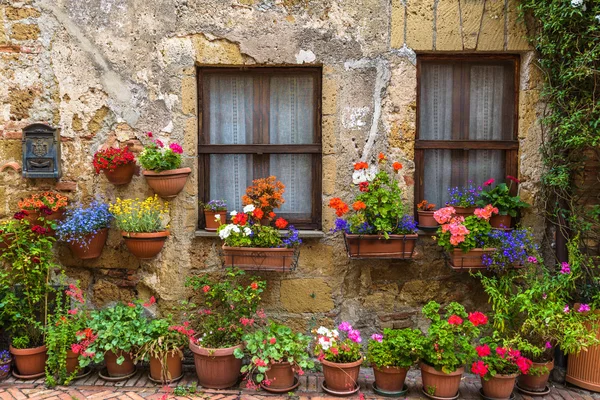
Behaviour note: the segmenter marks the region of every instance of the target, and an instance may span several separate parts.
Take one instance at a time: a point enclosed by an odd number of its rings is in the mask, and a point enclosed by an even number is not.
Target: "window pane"
[[[312,211],[312,168],[311,155],[301,154],[272,154],[270,157],[270,174],[276,176],[286,186],[284,196],[285,202],[281,208],[276,213],[280,213],[293,218],[310,218]]]
[[[513,114],[514,106],[512,102],[505,102],[504,89],[513,78],[505,75],[506,67],[495,65],[473,65],[470,69],[470,107],[469,130],[469,140],[511,140],[513,135]],[[507,98],[513,99],[512,95]]]
[[[452,134],[451,130],[452,126],[453,112],[452,102],[453,96],[453,65],[423,63],[420,86],[420,123],[419,138],[423,140],[447,140],[452,139]]]
[[[253,133],[253,78],[248,76],[239,76],[232,74],[211,74],[206,77],[209,96],[208,102],[209,106],[209,113],[208,117],[209,123],[209,136],[211,144],[251,144]]]
[[[314,99],[314,78],[309,75],[304,76],[275,76],[270,79],[270,144],[309,144],[314,142],[314,114],[315,110]]]
[[[505,150],[472,150],[468,151],[458,150],[424,150],[424,175],[423,179],[424,197],[427,201],[441,207],[448,201],[447,188],[466,185],[471,181],[475,184],[481,184],[492,177],[498,182],[505,182]]]
[[[253,156],[244,154],[212,154],[210,157],[210,200],[215,199],[226,199],[229,211],[236,210],[240,211],[242,208],[241,198],[245,193],[246,188],[252,184],[252,173],[253,169],[252,162]]]

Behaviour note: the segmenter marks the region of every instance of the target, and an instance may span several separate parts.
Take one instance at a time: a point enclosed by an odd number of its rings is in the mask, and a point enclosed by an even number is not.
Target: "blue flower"
[[[299,238],[299,234],[298,230],[296,230],[292,224],[288,228],[288,232],[286,236],[282,240],[282,245],[279,247],[283,247],[290,248],[295,247],[301,244],[302,240]]]
[[[333,234],[339,231],[349,233],[349,225],[347,221],[341,218],[337,218],[335,221],[335,228],[330,230]]]
[[[72,243],[75,242],[81,242],[87,246],[91,238],[86,242],[85,236],[90,234],[95,235],[100,229],[109,228],[112,215],[109,211],[108,204],[93,201],[88,208],[78,205],[74,208],[67,210],[65,219],[59,223],[56,230],[59,240]]]
[[[404,215],[398,225],[398,233],[403,234],[413,234],[417,232],[417,224],[413,217],[409,215]]]

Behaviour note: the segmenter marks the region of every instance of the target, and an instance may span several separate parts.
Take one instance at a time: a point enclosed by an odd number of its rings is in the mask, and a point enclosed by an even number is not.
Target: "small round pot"
[[[359,360],[349,363],[336,363],[328,361],[324,359],[321,362],[323,369],[324,379],[329,390],[337,392],[348,392],[354,390],[356,387],[360,370],[360,367],[363,361],[362,356]]]
[[[452,206],[455,210],[455,214],[459,216],[467,217],[474,214],[476,207],[466,207],[456,206]]]
[[[109,376],[113,377],[117,377],[126,376],[131,374],[135,371],[135,366],[133,362],[130,354],[122,351],[115,353],[113,351],[109,351],[104,354],[104,359]],[[125,358],[121,365],[117,364],[117,360],[121,355]]]
[[[434,212],[436,211],[429,211],[417,210],[418,220],[418,226],[421,228],[437,228],[439,225],[435,219],[434,216]]]
[[[513,391],[518,374],[505,375],[498,374],[488,380],[481,378],[481,383],[483,391],[484,396],[495,399],[510,399]]]
[[[143,173],[149,186],[153,189],[156,194],[165,199],[171,199],[177,196],[184,187],[191,172],[191,168],[181,168],[159,172],[145,171]]]
[[[45,364],[47,357],[47,346],[39,346],[39,347],[24,349],[17,349],[9,345],[9,350],[14,359],[16,367],[20,375],[25,376],[35,376],[44,373],[45,369]]]
[[[163,371],[163,359],[153,357],[149,359],[150,376],[153,380],[168,383],[178,378],[182,375],[182,364],[183,352],[169,352],[166,357],[166,367]]]
[[[438,370],[431,366],[421,362],[420,364],[423,386],[424,391],[438,398],[452,398],[456,396],[458,392],[462,376],[464,372],[464,367],[460,367],[455,371],[448,374]]]
[[[520,375],[517,379],[518,384],[520,388],[528,391],[535,392],[541,392],[545,391],[548,381],[551,372],[554,367],[554,359],[548,362],[542,363],[533,362],[532,367],[538,368],[545,367],[548,369],[548,372],[544,374],[539,376],[525,375]]]
[[[509,215],[494,215],[489,219],[490,225],[494,228],[505,229],[509,229],[511,226],[512,217]]]
[[[373,369],[374,373],[375,381],[378,389],[387,392],[391,392],[396,393],[402,391],[404,384],[405,379],[408,371],[408,368],[395,367],[391,366],[385,367],[377,367],[373,365]]]
[[[67,244],[73,254],[80,259],[94,259],[100,257],[108,236],[108,228],[103,228],[97,232],[85,235],[83,240],[76,240],[67,242]]]
[[[243,344],[227,348],[213,349],[201,347],[195,344],[190,339],[189,347],[194,355],[194,360],[197,374],[200,385],[207,388],[216,389],[223,389],[231,387],[235,385],[239,378],[242,360],[234,357],[234,350],[243,348]]]
[[[146,233],[122,232],[122,235],[126,245],[130,252],[139,259],[151,259],[157,256],[162,249],[166,240],[170,234],[168,230],[163,231]]]
[[[291,363],[287,362],[281,362],[277,363],[269,363],[269,369],[265,373],[267,379],[271,381],[269,388],[272,389],[283,389],[290,388],[294,386],[295,375]]]
[[[216,232],[221,224],[226,224],[227,210],[221,211],[212,211],[204,210],[205,220],[205,230],[207,231]],[[218,222],[216,219],[216,215],[220,215],[220,219]]]
[[[11,371],[11,367],[12,359],[5,362],[0,361],[0,381],[4,380],[5,379],[9,376]],[[3,369],[6,368],[6,370]],[[7,368],[5,367],[8,366]]]
[[[130,163],[116,166],[116,167],[113,171],[107,170],[103,170],[106,177],[113,185],[125,185],[131,182],[133,175],[135,171],[135,161]]]
[[[67,350],[66,369],[69,375],[75,372],[79,369],[79,355],[68,348]]]

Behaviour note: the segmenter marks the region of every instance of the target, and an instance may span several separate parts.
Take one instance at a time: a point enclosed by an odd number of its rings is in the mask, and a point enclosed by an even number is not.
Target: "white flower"
[[[236,216],[237,215],[237,211],[231,211],[230,214],[230,216]]]
[[[358,185],[359,184],[365,182],[369,182],[373,180],[378,171],[376,166],[372,166],[367,170],[363,169],[355,171],[354,172],[352,176],[353,180],[353,183]]]
[[[240,233],[241,232],[239,227],[236,225],[231,225],[233,226],[232,230],[237,233]]]
[[[319,343],[324,351],[328,350],[331,345],[331,342],[329,341],[327,341],[322,337],[319,338]]]
[[[318,328],[316,332],[318,332],[316,333],[323,336],[327,336],[330,331],[326,328],[322,326]]]
[[[334,340],[335,338],[336,340],[339,336],[339,332],[337,330],[333,330],[332,332]]]
[[[220,214],[215,214],[215,221],[220,221],[221,217]]]
[[[243,212],[246,213],[250,213],[254,211],[255,210],[255,206],[251,204],[248,205],[247,205],[243,208]]]
[[[223,240],[227,239],[229,237],[234,226],[235,225],[229,224],[227,225],[219,231],[219,237]]]
[[[596,15],[595,18],[599,23],[600,21],[600,15]]]
[[[245,236],[249,236],[252,232],[252,231],[249,227],[245,227],[244,230],[244,234]]]
[[[574,7],[581,7],[583,4],[584,0],[571,0],[571,6]]]

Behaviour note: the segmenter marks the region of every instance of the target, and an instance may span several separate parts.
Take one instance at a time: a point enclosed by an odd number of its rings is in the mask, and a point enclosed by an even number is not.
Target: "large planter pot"
[[[183,373],[182,370],[182,361],[183,353],[175,352],[176,353],[171,352],[166,355],[166,360],[153,357],[149,359],[150,377],[155,381],[159,381],[164,383],[168,383],[181,377]],[[163,368],[163,361],[166,363],[165,368]]]
[[[477,207],[468,207],[456,206],[452,206],[455,210],[455,214],[458,216],[462,216],[466,218],[467,217],[471,215],[474,215],[474,212]]]
[[[390,366],[378,368],[380,367],[373,366],[374,376],[376,385],[379,390],[392,393],[396,393],[402,391],[404,386],[404,382],[409,368],[393,367]]]
[[[436,229],[439,225],[435,219],[434,216],[435,211],[427,211],[419,210],[417,211],[418,219],[418,224],[419,228],[432,229]]]
[[[79,367],[79,358],[78,360],[79,355],[68,348],[67,350],[66,369],[69,374],[71,374],[77,371]]]
[[[158,255],[162,249],[166,240],[170,233],[167,229],[166,231],[141,233],[127,232],[122,231],[122,235],[126,245],[130,252],[139,259],[151,259]]]
[[[512,218],[510,215],[494,215],[489,220],[490,224],[493,228],[502,229],[509,229],[511,228],[511,224]]]
[[[390,235],[388,240],[382,235],[371,235],[345,234],[344,235],[347,252],[350,258],[379,258],[402,259],[408,259],[413,257],[415,245],[418,238],[417,234],[405,235]]]
[[[130,354],[122,351],[115,353],[113,351],[109,351],[104,354],[104,359],[109,377],[121,377],[130,375],[134,372],[135,368],[132,358]],[[119,356],[124,356],[124,360],[121,365],[117,364],[117,360]]]
[[[279,271],[287,271],[291,269],[293,264],[295,248],[263,248],[241,247],[231,247],[223,245],[224,262],[225,266],[233,266],[241,269],[248,270]]]
[[[510,399],[513,391],[518,374],[504,375],[498,374],[488,380],[481,378],[481,382],[484,396],[495,399]]]
[[[5,379],[10,375],[12,359],[9,360],[5,362],[1,361],[0,362],[0,381],[4,380]]]
[[[496,250],[492,248],[486,249],[478,248],[472,249],[466,253],[460,249],[456,248],[451,252],[449,254],[449,263],[451,268],[457,270],[463,270],[484,269],[488,268],[483,264],[482,256],[491,253]]]
[[[243,349],[243,344],[227,348],[213,349],[201,347],[195,344],[190,340],[189,346],[194,356],[196,371],[200,385],[207,388],[218,389],[223,389],[231,387],[236,384],[239,378],[242,360],[236,358],[233,354],[236,349]]]
[[[269,368],[265,373],[267,379],[271,382],[268,388],[271,389],[285,389],[294,387],[295,375],[291,363],[287,362],[281,362],[279,363],[270,363]]]
[[[455,371],[448,374],[438,370],[431,366],[424,363],[420,363],[421,373],[422,377],[423,389],[426,393],[439,398],[450,398],[455,397],[458,393],[459,388],[462,376],[464,372],[464,367],[460,367]]]
[[[570,354],[568,358],[568,363],[566,377],[566,381],[582,388],[598,392],[600,392],[600,345],[587,347],[587,351],[582,351],[576,354]],[[596,337],[600,340],[600,326],[596,331]]]
[[[187,168],[181,168],[159,172],[145,171],[143,173],[149,186],[153,189],[156,194],[165,199],[170,199],[176,197],[181,191],[185,185],[189,174],[191,173],[191,169],[186,167]]]
[[[47,357],[47,346],[39,346],[39,347],[24,349],[17,349],[9,345],[9,351],[13,356],[19,375],[25,377],[30,376],[34,377],[44,373],[45,369],[45,364]]]
[[[227,214],[227,210],[221,211],[210,211],[204,210],[205,220],[205,230],[214,232],[218,229],[221,224],[226,224]],[[220,219],[218,222],[216,219],[216,215],[220,215]]]
[[[108,228],[103,228],[97,232],[85,235],[82,239],[77,239],[66,243],[75,257],[82,259],[94,259],[100,257],[108,236]]]
[[[362,358],[352,363],[336,363],[328,361],[324,359],[321,361],[323,369],[324,379],[328,389],[335,392],[350,392],[354,390],[358,384],[358,377],[363,359]]]
[[[518,384],[519,388],[532,392],[541,392],[545,391],[548,381],[551,372],[554,367],[554,360],[545,363],[541,363],[533,362],[532,368],[539,368],[546,367],[547,371],[545,374],[537,376],[527,375],[520,375],[517,379]]]
[[[116,166],[115,170],[103,170],[106,177],[113,185],[124,185],[130,183],[134,174],[136,165],[134,161],[130,163]]]

